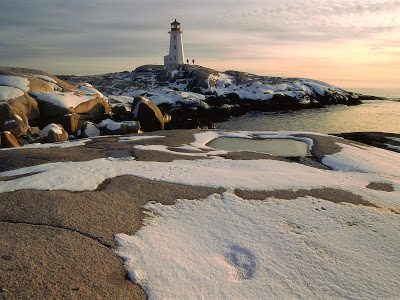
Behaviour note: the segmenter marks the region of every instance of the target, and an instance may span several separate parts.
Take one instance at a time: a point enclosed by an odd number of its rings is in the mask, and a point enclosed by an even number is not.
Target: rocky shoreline
[[[171,65],[167,67],[152,65],[137,67],[134,71],[88,76],[57,76],[38,70],[0,67],[0,119],[1,147],[15,147],[21,145],[40,142],[55,142],[104,135],[120,135],[144,131],[148,132],[163,129],[192,129],[199,128],[208,129],[215,128],[214,123],[226,120],[232,116],[238,116],[251,111],[264,111],[309,109],[338,104],[359,105],[362,99],[378,99],[374,97],[352,93],[326,83],[310,79],[269,77],[234,71],[220,72],[199,66],[185,65]]]

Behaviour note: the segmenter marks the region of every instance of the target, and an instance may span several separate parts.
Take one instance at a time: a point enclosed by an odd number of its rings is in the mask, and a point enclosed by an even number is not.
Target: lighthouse
[[[164,65],[177,64],[184,64],[184,56],[183,43],[182,36],[183,32],[181,29],[181,23],[179,23],[175,18],[175,21],[171,23],[171,28],[169,32],[170,36],[170,38],[169,55],[164,56]]]

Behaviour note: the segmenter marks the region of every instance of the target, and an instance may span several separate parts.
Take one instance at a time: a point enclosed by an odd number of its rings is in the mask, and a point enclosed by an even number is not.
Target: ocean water
[[[265,112],[254,112],[238,117],[234,117],[227,121],[215,124],[218,129],[234,130],[269,131],[307,131],[325,133],[368,132],[377,132],[400,133],[400,100],[366,100],[360,105],[355,106],[335,105],[331,105],[324,108],[299,110],[295,111]],[[390,97],[394,99],[400,99],[400,89],[395,90],[369,89],[364,89],[363,91],[359,90],[357,92],[365,94]]]
[[[356,88],[345,88],[345,90],[362,94],[367,95],[371,95],[376,96],[383,97],[400,100],[400,88],[358,88],[354,87]]]

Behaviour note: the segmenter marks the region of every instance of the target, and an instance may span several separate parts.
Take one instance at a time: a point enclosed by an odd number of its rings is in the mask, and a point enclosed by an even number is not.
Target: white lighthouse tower
[[[164,56],[164,65],[177,64],[184,64],[184,54],[182,37],[183,31],[181,31],[181,25],[175,18],[175,21],[171,23],[171,29],[169,32],[170,36],[170,40],[169,55]]]

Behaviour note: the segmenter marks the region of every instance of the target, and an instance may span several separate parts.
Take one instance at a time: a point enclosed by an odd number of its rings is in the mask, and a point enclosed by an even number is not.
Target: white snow
[[[98,124],[96,125],[100,128],[104,127],[108,129],[109,130],[113,131],[118,130],[121,128],[121,122],[117,122],[110,119],[105,119]]]
[[[149,103],[149,102],[145,100],[145,99],[142,99],[138,101],[135,106],[132,112],[132,115],[134,119],[137,119],[140,105],[142,102],[144,100],[147,102],[144,103]]]
[[[277,79],[271,78],[269,80],[266,78],[256,78],[252,76],[243,83],[239,83],[235,82],[235,77],[236,76],[224,73],[219,73],[219,75],[213,74],[209,75],[209,81],[215,81],[215,85],[209,88],[212,92],[216,92],[218,96],[226,95],[230,93],[236,93],[240,98],[245,99],[261,100],[268,101],[275,95],[279,95],[292,97],[298,99],[301,103],[306,104],[310,102],[309,95],[316,94],[324,96],[327,90],[334,90],[340,92],[345,92],[341,89],[323,82],[309,79],[289,79],[281,78]]]
[[[110,101],[111,100],[115,100],[113,101],[127,104],[132,104],[132,103],[134,99],[134,97],[128,96],[123,96],[115,95],[111,95],[113,96],[109,96]]]
[[[93,122],[89,122],[89,121],[84,124],[86,124],[86,128],[85,128],[84,132],[87,137],[94,137],[102,135],[100,131]]]
[[[62,130],[57,124],[51,123],[41,130],[40,134],[39,134],[41,138],[43,138],[47,137],[50,131],[52,131],[57,134],[62,134],[63,132]]]
[[[177,70],[173,70],[169,72],[169,74],[171,78],[175,77],[175,75],[176,75],[180,72]]]
[[[100,96],[104,98],[103,94],[96,89],[91,85],[87,83],[84,83],[86,84],[81,86],[80,85],[79,90],[88,94],[100,95]]]
[[[57,81],[54,79],[50,77],[45,75],[35,74],[29,74],[32,76],[40,79],[53,84],[57,84]]]
[[[49,102],[57,106],[67,108],[72,107],[74,108],[80,104],[91,100],[96,98],[96,96],[90,95],[83,95],[77,94],[73,92],[50,92],[48,93],[32,93],[34,94],[39,98],[37,99],[44,101]]]
[[[129,96],[133,97],[138,96],[143,96],[151,101],[155,104],[158,105],[162,103],[167,103],[174,104],[179,101],[185,103],[195,106],[202,106],[207,105],[201,101],[205,100],[205,96],[201,94],[190,92],[176,91],[172,89],[164,87],[165,88],[150,88],[146,91],[142,90],[138,90],[130,92],[125,94],[125,97]],[[129,98],[121,98],[121,96],[117,96],[116,99],[122,101],[129,101]],[[116,96],[111,96],[114,98]]]
[[[16,76],[0,75],[0,85],[3,85],[17,88],[21,90],[26,92],[29,91],[29,81],[27,78]]]
[[[222,195],[214,194],[204,200],[177,200],[174,206],[167,206],[157,203],[150,203],[143,207],[154,214],[134,236],[119,234],[115,237],[118,244],[117,254],[124,259],[132,280],[140,284],[145,290],[150,299],[381,299],[396,298],[399,294],[400,264],[398,251],[400,247],[400,218],[395,215],[358,206],[344,206],[309,197],[300,198],[290,201],[270,198],[263,201],[245,201],[229,192]]]
[[[151,136],[141,135],[137,135],[135,136],[126,136],[120,137],[118,141],[120,142],[131,141],[136,141],[148,139],[159,138],[163,138],[166,136],[161,136],[157,135]]]
[[[6,120],[4,123],[5,127],[6,126],[8,125],[16,122],[16,120]]]
[[[9,100],[17,98],[24,95],[24,92],[20,89],[14,87],[8,86],[0,86],[0,101]]]
[[[322,163],[336,170],[354,172],[368,173],[372,174],[374,173],[391,176],[400,176],[400,155],[397,153],[382,149],[368,146],[352,146],[339,143],[337,144],[342,147],[341,151],[332,155],[325,156],[322,160]]]
[[[20,147],[16,148],[0,148],[0,151],[7,151],[14,150],[12,151],[18,150],[16,151],[23,149],[30,149],[51,148],[65,148],[81,146],[85,145],[90,139],[79,139],[79,140],[50,143],[41,144],[41,143],[26,144]]]

